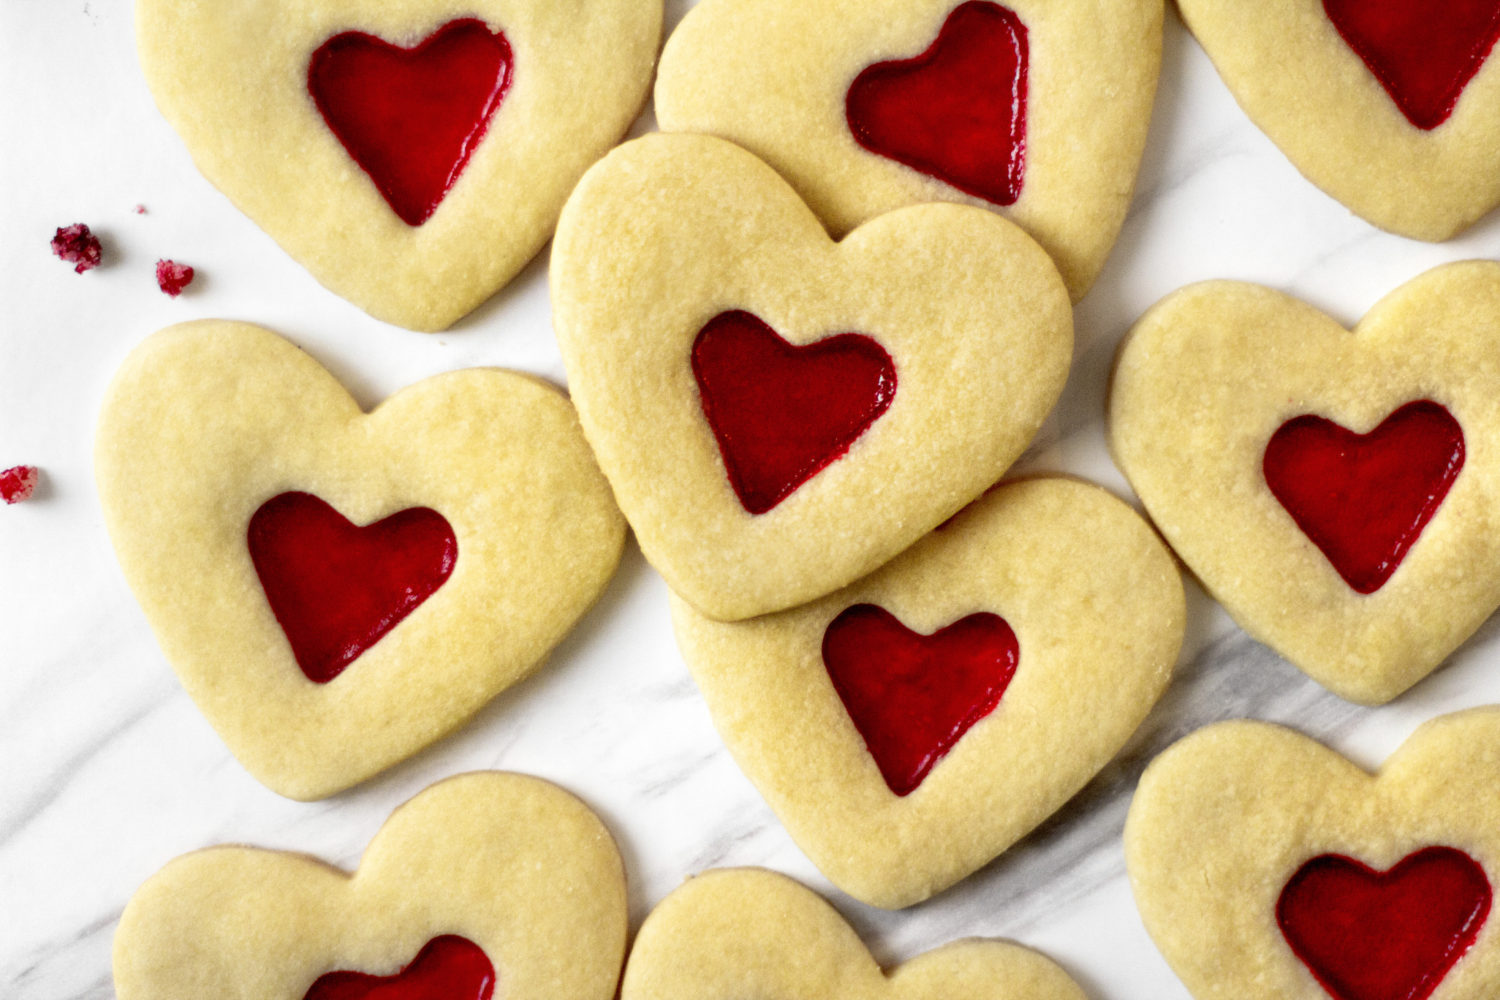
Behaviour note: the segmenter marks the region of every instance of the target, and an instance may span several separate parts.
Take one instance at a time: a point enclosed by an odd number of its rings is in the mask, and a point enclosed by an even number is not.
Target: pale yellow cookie
[[[1500,146],[1500,60],[1469,26],[1458,26],[1461,37],[1439,47],[1429,32],[1441,34],[1460,9],[1469,21],[1481,5],[1431,3],[1415,0],[1379,4],[1349,0],[1326,6],[1324,0],[1178,0],[1179,10],[1243,109],[1310,181],[1373,225],[1413,238],[1441,242],[1463,230],[1500,203],[1500,171],[1495,170],[1495,155]],[[1409,116],[1372,67],[1385,65],[1384,77],[1402,82],[1412,71],[1395,68],[1411,57],[1400,55],[1404,45],[1446,65],[1441,70],[1453,84],[1467,79],[1448,116],[1441,112],[1446,102],[1414,95],[1409,81],[1392,84],[1408,103]],[[1360,21],[1398,14],[1393,36],[1402,43],[1360,43],[1374,63],[1367,63],[1330,16],[1329,8],[1349,10],[1343,27],[1359,39],[1376,33],[1361,30]],[[1487,55],[1475,68],[1475,49],[1481,46]]]
[[[662,0],[590,0],[586,4],[531,0],[281,0],[255,3],[143,0],[136,5],[139,58],[154,97],[204,175],[329,289],[382,320],[417,330],[444,330],[509,281],[547,242],[566,196],[586,168],[624,135],[646,97],[661,32]],[[312,57],[335,36],[358,32],[397,48],[413,50],[453,23],[470,20],[504,37],[491,43],[491,82],[501,91],[478,135],[435,138],[426,146],[468,159],[439,165],[452,185],[424,222],[407,222],[333,130],[311,91]],[[364,66],[373,80],[407,96],[431,85],[437,110],[457,99],[478,100],[445,58],[430,55],[418,80],[406,81],[381,62]],[[413,128],[394,130],[375,152],[384,160],[420,154],[415,126],[438,115],[419,110]],[[394,59],[393,53],[366,42],[363,55]],[[484,58],[485,42],[467,42]]]
[[[623,145],[588,173],[564,210],[552,257],[552,289],[556,330],[583,428],[647,557],[677,593],[712,617],[737,620],[821,597],[887,561],[995,482],[1023,450],[1060,393],[1070,360],[1073,323],[1065,288],[1048,258],[1020,229],[989,212],[955,204],[915,206],[880,217],[835,244],[789,187],[769,167],[729,142],[703,136],[657,134]],[[778,461],[758,462],[744,443],[787,450],[797,475],[783,480]],[[839,447],[823,448],[824,433],[848,417],[854,434]],[[723,405],[710,422],[704,384]]]
[[[1209,726],[1179,742],[1154,761],[1141,779],[1125,828],[1126,859],[1135,897],[1146,927],[1165,958],[1198,1000],[1368,1000],[1380,997],[1486,1000],[1500,993],[1500,918],[1490,907],[1500,866],[1500,710],[1490,707],[1447,716],[1425,723],[1374,777],[1331,750],[1293,731],[1260,722],[1236,721]]]
[[[657,905],[640,929],[622,980],[621,1000],[808,1000],[951,1000],[957,996],[979,1000],[1084,1000],[1085,994],[1059,966],[1039,953],[1006,941],[971,939],[951,943],[884,972],[852,929],[824,899],[789,878],[764,870],[724,868],[692,878]]]
[[[1314,308],[1264,287],[1230,282],[1203,283],[1174,293],[1143,316],[1121,349],[1112,387],[1110,438],[1115,459],[1172,547],[1244,629],[1342,697],[1370,704],[1388,702],[1429,673],[1500,605],[1500,263],[1466,262],[1437,268],[1388,295],[1351,333]],[[1388,578],[1362,593],[1271,489],[1265,469],[1271,440],[1298,417],[1320,417],[1372,443],[1395,441],[1388,420],[1413,404],[1436,405],[1461,432],[1461,465],[1441,493],[1434,485],[1424,526],[1395,535],[1407,546],[1400,556],[1391,548]],[[1333,531],[1361,536],[1398,494],[1424,481],[1405,472],[1326,480],[1329,489],[1358,487],[1328,504]],[[1440,442],[1419,451],[1424,460],[1446,461]],[[1370,530],[1373,546],[1384,534]]]
[[[472,985],[489,969],[494,996],[518,1000],[611,1000],[623,960],[627,920],[623,866],[611,834],[582,802],[548,782],[514,774],[478,771],[441,781],[396,810],[371,842],[356,873],[347,874],[305,855],[235,846],[209,848],[175,859],[138,889],[125,909],[114,938],[114,982],[118,1000],[171,1000],[214,997],[277,1000],[358,995],[321,992],[320,977],[339,972],[412,980],[448,974],[454,987],[447,995],[473,1000],[480,993]]]
[[[324,797],[357,783],[452,731],[499,692],[534,669],[601,592],[618,563],[625,528],[564,395],[530,376],[480,368],[441,375],[408,387],[366,415],[330,374],[296,346],[261,328],[218,320],[171,327],[149,338],[129,356],[105,398],[96,445],[96,467],[105,520],[127,579],[185,689],[248,771],[279,793],[303,800]],[[354,612],[356,648],[337,638],[343,599],[386,600],[390,572],[400,607],[378,604],[379,622]],[[439,583],[412,603],[412,580]],[[292,588],[277,608],[268,579]],[[393,532],[373,553],[364,550],[383,529]],[[267,502],[290,495],[297,504],[280,509]],[[399,573],[403,552],[418,563]]]
[[[679,644],[727,747],[809,858],[841,889],[869,904],[894,909],[919,902],[978,869],[1048,817],[1104,766],[1129,738],[1168,684],[1184,632],[1184,597],[1176,564],[1149,526],[1124,504],[1097,487],[1070,479],[1046,478],[1004,484],[874,575],[806,607],[745,622],[715,623],[675,599],[673,612]]]
[[[846,105],[851,88],[863,72],[876,63],[913,60],[933,47],[961,0],[709,0],[692,9],[665,46],[655,91],[656,114],[665,131],[707,133],[731,140],[754,152],[787,178],[837,236],[882,213],[921,202],[957,201],[1000,211],[1027,231],[1054,257],[1075,301],[1092,285],[1125,219],[1147,133],[1160,62],[1163,3],[1159,0],[1015,0],[981,6],[1011,12],[1024,28],[1023,96],[1013,102],[1023,108],[1024,133],[1017,145],[1019,189],[996,194],[940,168],[917,168],[857,140]],[[955,53],[938,93],[973,84],[946,113],[919,99],[917,117],[940,135],[950,135],[973,123],[973,104],[984,101],[997,85],[982,75],[1023,32],[996,39],[1000,52]]]

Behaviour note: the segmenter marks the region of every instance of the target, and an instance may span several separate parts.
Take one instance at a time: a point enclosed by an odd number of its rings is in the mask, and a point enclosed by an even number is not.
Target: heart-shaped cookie
[[[483,368],[438,376],[404,390],[367,415],[329,373],[294,345],[256,326],[209,320],[170,328],[149,338],[127,359],[104,401],[96,447],[97,475],[106,522],[127,579],[184,687],[247,770],[278,792],[301,800],[327,796],[371,776],[459,726],[500,691],[533,670],[591,604],[615,570],[625,529],[566,397],[532,377]]]
[[[1493,169],[1494,153],[1500,146],[1500,60],[1492,56],[1500,30],[1500,1],[1460,0],[1436,4],[1418,0],[1179,0],[1178,9],[1245,111],[1310,181],[1369,222],[1395,233],[1430,241],[1447,240],[1500,204],[1500,173]]]
[[[1120,351],[1112,391],[1110,435],[1115,458],[1168,542],[1242,627],[1342,697],[1367,704],[1388,702],[1430,672],[1500,605],[1500,384],[1492,361],[1500,344],[1500,264],[1467,261],[1433,270],[1390,294],[1351,333],[1312,308],[1269,289],[1224,281],[1197,285],[1171,295],[1142,318]]]
[[[947,1000],[959,996],[975,1000],[1084,1000],[1085,994],[1061,968],[1041,954],[1007,941],[972,939],[952,943],[915,958],[887,972],[880,968],[853,930],[825,900],[793,880],[765,870],[721,868],[692,878],[656,906],[639,931],[622,980],[621,1000],[734,1000],[745,997],[776,1000]]]
[[[1092,285],[1124,221],[1147,132],[1160,62],[1163,5],[1160,0],[1005,0],[832,0],[813,4],[789,0],[708,0],[691,10],[666,45],[654,94],[663,130],[718,135],[751,150],[787,178],[837,236],[882,213],[921,202],[954,201],[1000,210],[1052,254],[1075,300]]]
[[[661,30],[662,0],[594,0],[586,12],[543,0],[281,0],[247,4],[200,3],[195,0],[142,0],[136,7],[140,59],[154,97],[204,175],[329,289],[383,320],[418,330],[444,330],[510,280],[547,242],[566,196],[586,168],[623,136],[645,99]]]
[[[789,187],[767,166],[731,143],[705,136],[653,135],[622,146],[589,172],[564,211],[551,260],[554,319],[572,393],[587,435],[647,557],[680,595],[714,618],[739,619],[788,607],[828,593],[887,561],[992,484],[1021,453],[1061,391],[1072,351],[1071,310],[1061,281],[1046,255],[1017,228],[991,213],[955,204],[917,206],[881,217],[835,244]]]
[[[1125,828],[1126,859],[1138,907],[1148,930],[1170,965],[1198,1000],[1483,1000],[1500,993],[1500,921],[1493,912],[1493,892],[1500,874],[1500,791],[1500,710],[1490,707],[1442,717],[1421,727],[1375,777],[1305,736],[1271,724],[1243,721],[1216,724],[1181,740],[1152,763],[1141,779]]]
[[[114,983],[119,1000],[201,997],[286,998],[290,1000],[479,1000],[611,1000],[620,974],[627,922],[623,866],[615,844],[599,819],[576,798],[547,782],[514,774],[481,772],[446,779],[397,809],[371,842],[357,871],[349,875],[304,855],[228,846],[199,851],[174,860],[139,888],[123,912],[114,942]]]
[[[809,858],[841,889],[869,904],[893,909],[919,902],[978,869],[1052,814],[1116,754],[1167,686],[1184,631],[1184,596],[1175,562],[1149,526],[1125,505],[1097,487],[1069,479],[1045,478],[1004,484],[881,570],[811,605],[747,622],[716,623],[674,599],[673,613],[679,645],[729,750]]]

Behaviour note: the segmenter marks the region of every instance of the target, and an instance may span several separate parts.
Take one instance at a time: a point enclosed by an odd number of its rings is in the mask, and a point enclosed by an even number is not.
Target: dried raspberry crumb
[[[34,466],[18,466],[0,472],[0,497],[7,505],[21,502],[30,498],[33,494],[39,479],[39,470]]]
[[[137,204],[134,209],[134,213],[138,215],[142,215],[147,214],[147,208],[142,204]]]
[[[180,264],[168,259],[161,259],[156,263],[156,278],[161,291],[174,299],[193,281],[195,273],[193,267]]]
[[[100,241],[90,230],[86,224],[78,223],[66,227],[58,228],[51,242],[51,248],[54,255],[66,262],[75,265],[75,272],[81,274],[99,265],[102,257],[102,247]]]

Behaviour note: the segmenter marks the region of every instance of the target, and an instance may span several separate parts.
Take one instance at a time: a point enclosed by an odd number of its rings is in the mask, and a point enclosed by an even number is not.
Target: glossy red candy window
[[[452,574],[458,555],[456,538],[447,520],[429,508],[411,508],[364,527],[354,525],[323,500],[304,492],[287,492],[274,497],[259,508],[250,521],[247,538],[250,554],[269,604],[287,638],[301,671],[314,683],[328,683],[341,674],[345,668],[431,596]]]
[[[1379,872],[1354,859],[1334,854],[1320,855],[1303,864],[1282,890],[1276,909],[1277,922],[1291,949],[1334,1000],[1426,1000],[1473,944],[1488,917],[1492,900],[1492,887],[1481,865],[1456,848],[1437,846],[1414,852],[1388,871]]]
[[[867,150],[912,167],[966,193],[999,205],[1015,204],[1022,190],[1025,163],[1029,44],[1027,29],[1012,10],[987,0],[971,0],[952,10],[931,46],[915,58],[875,63],[858,74],[846,97],[847,122],[856,141]]]
[[[1371,432],[1362,436],[1318,415],[1302,415],[1286,423],[1272,437],[1264,454],[1263,475],[1273,494],[1351,588],[1364,595],[1376,592],[1391,578],[1442,503],[1465,464],[1465,446],[1462,428],[1445,407],[1429,399],[1403,405]]]
[[[384,977],[349,971],[330,972],[318,978],[304,996],[304,1000],[492,1000],[496,981],[494,969],[484,951],[468,939],[455,935],[444,935],[432,939],[421,949],[411,963],[394,975]]]
[[[468,18],[449,22],[412,48],[402,48],[363,32],[351,31],[332,36],[313,53],[308,70],[308,88],[325,122],[397,214],[407,225],[420,226],[433,214],[463,172],[509,89],[514,61],[505,34],[491,31],[481,20]]]
[[[854,333],[839,334],[801,347],[791,345],[757,317],[745,311],[722,312],[702,328],[693,345],[691,361],[705,417],[717,441],[730,483],[747,512],[758,515],[770,510],[847,451],[893,403],[897,386],[896,368],[888,353],[871,337]]]
[[[1435,129],[1449,118],[1468,84],[1486,61],[1500,35],[1500,0],[1324,0],[1324,10],[1351,49],[1363,60],[1413,126],[1426,130]]]
[[[927,636],[911,631],[892,614],[878,605],[864,604],[848,607],[826,627],[821,654],[831,681],[891,791],[900,797],[911,793],[972,726],[996,709],[1017,668],[1020,645],[1006,620],[992,613],[973,613]]]

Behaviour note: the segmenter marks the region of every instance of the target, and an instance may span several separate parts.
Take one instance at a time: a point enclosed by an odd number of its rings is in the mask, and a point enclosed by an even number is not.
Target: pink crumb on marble
[[[194,280],[195,272],[191,266],[180,264],[168,259],[163,259],[156,262],[156,279],[161,291],[174,299]]]
[[[7,505],[21,502],[27,500],[33,495],[39,479],[39,471],[37,467],[23,465],[0,471],[0,499]]]
[[[65,262],[75,265],[75,272],[81,274],[98,266],[102,259],[102,247],[100,241],[83,222],[58,228],[50,243],[53,254]]]

